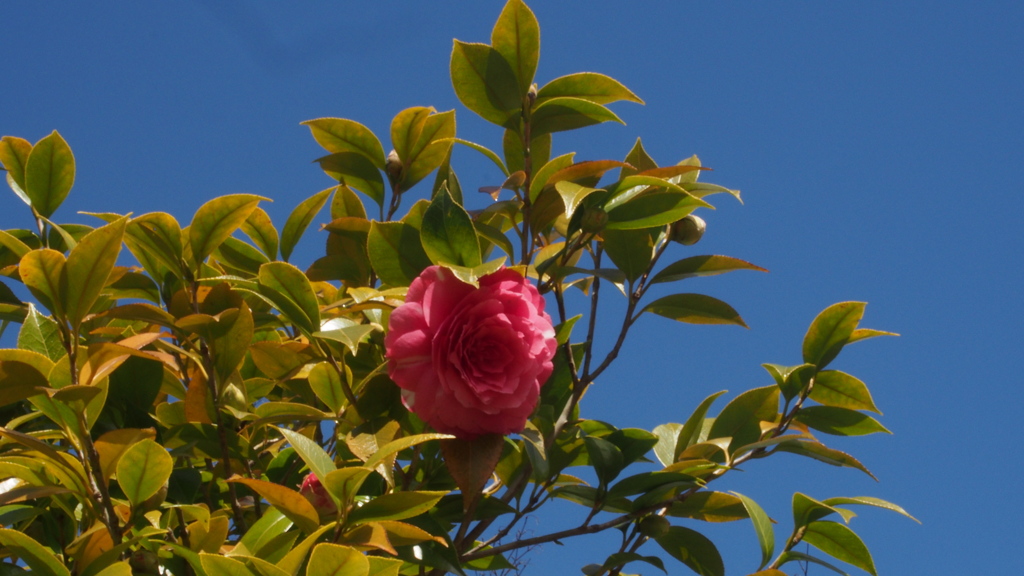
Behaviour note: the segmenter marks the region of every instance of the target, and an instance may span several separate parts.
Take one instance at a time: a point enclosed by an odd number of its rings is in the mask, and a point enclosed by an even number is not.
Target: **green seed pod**
[[[700,241],[706,229],[706,224],[704,220],[697,216],[691,214],[676,222],[671,225],[669,234],[671,240],[687,246],[695,244]]]

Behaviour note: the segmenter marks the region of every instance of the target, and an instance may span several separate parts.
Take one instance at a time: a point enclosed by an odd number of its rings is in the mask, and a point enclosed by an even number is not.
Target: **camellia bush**
[[[761,561],[739,570],[773,576],[808,561],[841,573],[834,560],[876,574],[869,550],[849,526],[853,507],[872,506],[906,514],[899,506],[871,497],[793,495],[792,518],[776,524],[754,500],[727,489],[730,470],[784,452],[871,474],[855,457],[827,446],[819,435],[853,436],[885,431],[865,383],[831,366],[846,345],[888,333],[859,327],[865,304],[845,301],[823,310],[809,326],[796,367],[764,363],[769,383],[715,403],[725,392],[712,393],[689,414],[649,431],[586,418],[581,400],[615,360],[637,319],[647,313],[686,323],[746,325],[732,306],[707,295],[682,292],[653,299],[650,288],[733,271],[763,271],[756,265],[729,256],[689,254],[706,227],[697,215],[715,193],[736,201],[740,193],[697,179],[704,169],[696,157],[659,167],[638,140],[622,160],[586,160],[554,152],[553,134],[620,119],[606,105],[640,99],[620,83],[599,73],[575,73],[538,85],[539,23],[521,0],[508,0],[487,44],[455,41],[449,72],[464,107],[498,127],[501,153],[457,137],[455,113],[414,106],[398,113],[391,124],[389,154],[369,128],[351,119],[323,118],[303,122],[327,153],[316,162],[337,184],[302,201],[278,230],[254,194],[225,195],[203,204],[184,228],[171,214],[84,213],[87,224],[57,223],[54,217],[75,181],[71,148],[56,131],[35,143],[7,135],[0,146],[7,182],[27,207],[29,228],[0,231],[0,318],[18,346],[0,352],[0,574],[107,576],[135,574],[288,576],[331,574],[385,576],[519,570],[515,561],[536,545],[616,530],[622,544],[599,552],[582,571],[589,576],[644,570],[678,571],[677,561],[704,576],[724,575],[724,562],[701,522],[752,521]],[[469,147],[501,170],[504,180],[469,199],[449,160],[455,146]],[[304,271],[288,262],[300,237],[329,205],[325,253]],[[579,505],[567,526],[524,537],[521,525],[556,499]]]

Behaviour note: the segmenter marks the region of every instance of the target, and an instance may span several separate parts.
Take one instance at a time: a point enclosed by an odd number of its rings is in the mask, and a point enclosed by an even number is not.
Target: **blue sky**
[[[772,270],[690,281],[685,287],[730,301],[752,328],[685,326],[654,317],[642,320],[617,365],[585,399],[585,415],[647,430],[662,422],[683,421],[702,397],[723,388],[735,392],[771,383],[760,363],[797,364],[803,331],[819,309],[841,300],[870,301],[863,325],[902,333],[902,337],[856,344],[836,364],[867,382],[893,434],[834,442],[858,456],[882,481],[793,459],[756,463],[719,486],[757,498],[788,534],[790,496],[876,495],[900,503],[924,522],[921,526],[881,511],[866,511],[852,524],[869,544],[882,574],[1011,573],[1021,566],[1021,391],[1021,164],[1024,159],[1024,9],[1016,2],[534,2],[542,32],[539,82],[577,71],[598,71],[617,78],[647,102],[612,105],[628,125],[608,125],[555,138],[556,151],[578,150],[578,159],[623,158],[638,135],[658,163],[669,164],[696,153],[715,171],[701,178],[743,191],[744,205],[716,196],[717,211],[703,213],[709,231],[694,253],[731,254]],[[452,39],[486,42],[503,2],[361,3],[191,0],[171,3],[6,3],[0,10],[5,57],[0,58],[0,133],[37,140],[57,128],[76,152],[77,183],[56,221],[90,222],[76,211],[170,212],[183,221],[212,196],[248,191],[275,199],[266,208],[279,227],[295,204],[332,183],[311,161],[323,153],[299,122],[327,115],[355,119],[385,138],[392,115],[413,104],[457,110],[459,136],[499,149],[501,135],[458,104],[447,74]],[[748,523],[711,529],[731,575],[756,569],[757,546]],[[539,549],[529,573],[573,573],[581,564],[599,559],[582,543]],[[460,150],[454,164],[465,189],[500,183],[499,174],[479,156]],[[0,202],[0,227],[29,227],[29,213],[12,194]],[[322,251],[322,235],[310,230],[293,261],[306,266]]]

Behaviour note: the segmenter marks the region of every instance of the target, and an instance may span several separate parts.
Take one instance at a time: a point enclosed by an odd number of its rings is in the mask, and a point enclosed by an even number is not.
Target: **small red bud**
[[[332,517],[337,515],[338,510],[333,500],[314,473],[311,473],[306,476],[301,485],[300,492],[314,507],[322,517]]]

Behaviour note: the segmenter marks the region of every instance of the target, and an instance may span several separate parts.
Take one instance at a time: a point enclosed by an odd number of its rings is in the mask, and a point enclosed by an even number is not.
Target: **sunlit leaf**
[[[517,129],[522,102],[519,89],[519,82],[515,72],[499,51],[486,44],[474,43],[466,43],[455,40],[450,65],[451,78],[457,97],[469,109],[488,121],[507,128]]]
[[[77,330],[83,318],[90,312],[106,283],[119,255],[121,244],[128,218],[124,217],[112,223],[92,231],[84,237],[70,253],[67,259],[65,268],[69,289],[65,297],[67,318],[73,330]]]
[[[19,265],[19,270],[22,280],[39,302],[48,309],[59,319],[65,319],[65,312],[66,260],[62,253],[49,249],[38,249],[30,252],[23,257]]]
[[[875,497],[860,496],[856,497],[835,497],[826,499],[821,502],[829,506],[852,505],[866,505],[884,509],[896,512],[920,524],[921,522],[905,511],[902,507],[887,501]]]
[[[430,491],[406,491],[382,495],[375,498],[369,502],[351,512],[348,518],[349,523],[356,524],[385,520],[401,520],[414,517],[432,508],[448,492]]]
[[[650,280],[650,284],[676,281],[695,277],[710,276],[738,270],[753,270],[767,272],[765,269],[744,261],[726,256],[710,255],[706,256],[696,256],[683,259],[667,266],[660,271]]]
[[[279,242],[279,235],[269,216],[262,208],[256,207],[243,224],[241,225],[241,229],[263,253],[268,259],[273,260],[277,258]]]
[[[307,576],[368,576],[370,569],[369,562],[366,556],[353,548],[329,543],[321,543],[314,548],[308,564],[306,572]]]
[[[842,302],[828,307],[815,318],[807,332],[803,342],[803,359],[805,363],[815,364],[821,370],[836,357],[852,336],[863,315],[866,304],[861,302]]]
[[[373,200],[379,206],[383,206],[385,194],[384,189],[384,182],[380,172],[373,162],[361,153],[349,151],[342,151],[320,158],[316,160],[324,171],[330,176],[344,185],[355,189],[363,193]]]
[[[316,193],[298,204],[285,222],[285,227],[281,231],[281,258],[286,261],[292,256],[292,252],[313,219],[330,198],[337,187]]]
[[[880,414],[865,384],[857,378],[843,372],[830,370],[820,371],[815,377],[814,384],[809,397],[822,405],[859,410],[867,410]]]
[[[572,130],[611,121],[625,124],[617,115],[602,105],[582,98],[566,97],[558,97],[545,100],[534,108],[532,117],[533,131],[534,136],[549,133]]]
[[[261,293],[274,302],[275,306],[298,327],[310,334],[320,328],[320,315],[319,302],[310,282],[304,273],[294,266],[285,262],[270,262],[260,267],[258,279]]]
[[[70,573],[53,553],[47,548],[29,536],[19,531],[0,528],[0,543],[7,552],[23,561],[33,572],[47,576],[70,576]]]
[[[32,149],[32,144],[28,141],[21,138],[10,136],[4,136],[0,141],[0,162],[18,188],[23,191],[26,189],[25,176],[26,165]]]
[[[779,391],[775,385],[752,389],[741,394],[727,404],[714,422],[709,433],[709,438],[731,438],[730,452],[741,446],[757,441],[760,436],[760,422],[765,421],[774,421],[778,413],[778,405]]]
[[[122,456],[131,446],[145,439],[153,440],[156,436],[156,429],[147,429],[143,430],[129,428],[125,429],[113,430],[102,435],[93,442],[99,457],[103,478],[108,479],[115,473],[116,467]]]
[[[536,17],[522,0],[509,0],[503,9],[492,31],[491,44],[495,50],[501,54],[511,67],[518,81],[520,98],[525,96],[533,81],[539,57],[540,31]]]
[[[420,234],[423,249],[432,262],[457,265],[471,268],[482,264],[479,242],[471,218],[464,208],[454,202],[449,193],[445,191],[433,200],[425,213]]]
[[[192,256],[192,264],[197,267],[227,238],[244,223],[255,209],[259,201],[267,199],[249,194],[236,194],[216,198],[202,205],[194,215],[188,233]]]
[[[116,466],[118,482],[127,497],[133,506],[137,506],[153,495],[167,483],[174,465],[173,460],[164,447],[151,439],[143,439],[130,447],[123,453]]]
[[[870,416],[854,410],[830,406],[812,406],[802,408],[796,415],[795,420],[813,429],[830,434],[844,436],[857,436],[881,432],[888,433],[890,432],[876,420]]]
[[[537,96],[538,105],[552,98],[568,97],[583,99],[598,104],[606,104],[623,100],[644,104],[642,100],[622,84],[610,77],[602,74],[590,72],[583,72],[566,75],[552,80],[539,89]]]
[[[370,159],[377,168],[381,170],[385,169],[385,156],[381,143],[369,128],[357,122],[351,120],[338,118],[320,118],[300,123],[309,127],[315,140],[327,151],[333,153],[348,151],[358,152]]]
[[[400,222],[372,222],[368,239],[368,250],[370,261],[376,274],[385,284],[393,286],[407,286],[426,268],[432,264],[424,249],[420,237],[420,231],[410,225]]]
[[[30,302],[27,314],[18,333],[17,344],[18,348],[37,352],[46,356],[53,361],[57,361],[67,353],[64,347],[59,325],[50,318],[39,313]]]
[[[70,148],[58,132],[54,131],[34,145],[25,164],[24,175],[24,192],[31,200],[33,208],[44,217],[50,217],[64,201],[71,189],[75,179],[75,161]]]
[[[276,428],[293,447],[312,472],[319,478],[323,478],[336,469],[336,467],[332,459],[317,443],[303,435],[285,428]]]
[[[762,558],[759,569],[764,568],[771,560],[774,553],[775,545],[774,532],[771,520],[761,507],[752,499],[739,493],[733,492],[734,495],[740,498],[748,513],[752,521],[761,548]]]
[[[264,498],[268,503],[276,508],[302,530],[308,534],[312,533],[319,528],[319,520],[317,511],[309,501],[300,493],[284,486],[263,480],[244,478],[234,478],[228,481],[243,484],[250,488]]]

